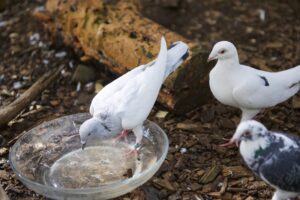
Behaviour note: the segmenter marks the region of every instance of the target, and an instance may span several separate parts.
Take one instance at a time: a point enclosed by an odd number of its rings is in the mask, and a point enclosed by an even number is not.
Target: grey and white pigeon
[[[239,58],[237,50],[233,44],[227,41],[222,41],[215,44],[209,56],[208,61],[217,59],[217,62],[215,66],[211,71],[209,75],[209,83],[211,91],[217,100],[226,105],[232,106],[241,109],[242,113],[241,121],[248,120],[256,116],[262,109],[274,106],[288,99],[300,90],[300,65],[290,69],[278,72],[268,72],[256,69],[239,63]]]
[[[270,131],[262,124],[253,120],[250,120],[241,122],[237,128],[235,133],[229,143],[235,144],[233,143],[239,144],[240,153],[246,163],[251,170],[264,181],[276,190],[272,200],[285,200],[297,197],[300,193],[300,140],[292,136],[280,133]]]
[[[162,36],[160,51],[157,59],[145,65],[139,66],[128,72],[107,85],[94,97],[90,106],[90,111],[92,118],[85,121],[80,127],[79,132],[81,140],[82,148],[84,148],[89,139],[96,135],[100,136],[115,135],[119,133],[123,136],[127,135],[132,130],[136,138],[136,144],[134,147],[135,151],[139,147],[143,136],[143,124],[150,112],[157,98],[160,89],[164,81],[188,56],[188,45],[182,42],[174,42],[168,50],[167,48],[165,39]]]

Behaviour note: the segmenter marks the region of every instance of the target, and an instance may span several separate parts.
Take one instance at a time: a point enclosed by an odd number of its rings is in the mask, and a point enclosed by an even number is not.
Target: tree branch
[[[30,105],[31,102],[43,91],[57,78],[62,68],[61,66],[59,69],[53,69],[46,73],[41,77],[27,90],[18,98],[10,104],[1,108],[0,109],[0,126],[6,125],[7,123],[13,119],[25,108]]]

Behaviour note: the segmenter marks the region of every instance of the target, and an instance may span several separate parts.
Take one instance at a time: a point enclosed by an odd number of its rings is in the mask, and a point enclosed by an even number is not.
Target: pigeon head
[[[236,143],[237,145],[241,142],[243,141],[246,142],[252,141],[253,142],[260,139],[264,138],[267,135],[268,131],[264,125],[256,121],[252,120],[248,120],[248,121],[241,122],[237,128],[235,133],[231,139],[231,143]]]
[[[225,41],[221,41],[217,43],[216,43],[213,48],[208,58],[208,62],[212,60],[222,60],[233,59],[238,61],[238,55],[237,51],[235,47],[231,42]]]
[[[107,130],[103,125],[99,119],[95,118],[93,118],[86,120],[80,127],[79,131],[82,148],[83,149],[83,151],[87,143],[89,138],[91,138],[94,136],[106,134]]]

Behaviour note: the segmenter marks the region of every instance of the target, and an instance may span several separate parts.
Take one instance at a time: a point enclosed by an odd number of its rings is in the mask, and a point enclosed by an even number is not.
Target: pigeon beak
[[[207,60],[207,62],[209,62],[213,60],[217,59],[217,56],[212,57],[214,56],[209,56]]]
[[[81,146],[82,150],[84,150],[86,146],[86,142],[82,143],[81,142]]]

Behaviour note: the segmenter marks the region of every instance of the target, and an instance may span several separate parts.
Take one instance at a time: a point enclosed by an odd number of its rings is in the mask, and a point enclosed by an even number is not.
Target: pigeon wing
[[[282,190],[294,192],[300,192],[300,150],[293,148],[288,150],[279,152],[274,156],[273,156],[267,161],[262,164],[259,171],[260,176],[267,182],[272,185]]]
[[[234,99],[241,107],[249,109],[257,109],[264,108],[276,105],[279,101],[278,99],[278,95],[276,95],[281,88],[281,86],[272,78],[268,76],[264,76],[259,74],[252,74],[247,76],[244,80],[241,80],[241,83],[234,87],[233,92],[232,94]]]
[[[126,85],[122,90],[119,97],[120,99],[118,108],[118,112],[121,113],[122,118],[122,122],[123,128],[133,128],[138,125],[142,124],[149,114],[157,98],[160,89],[163,82],[166,67],[167,57],[167,52],[166,43],[163,37],[161,40],[161,48],[157,59],[154,64],[150,67],[148,67],[141,73],[129,82]]]
[[[93,115],[98,114],[97,110],[98,111],[105,107],[106,102],[108,103],[115,94],[122,90],[125,86],[130,80],[134,79],[139,75],[144,72],[147,68],[151,67],[156,64],[157,59],[155,59],[147,64],[138,66],[130,71],[129,71],[112,82],[104,87],[94,98],[92,101],[90,108],[90,113]],[[164,79],[168,77],[170,73],[171,73],[181,64],[188,54],[188,45],[180,41],[175,43],[165,52],[167,55],[167,64],[165,70],[165,74]]]
[[[113,96],[123,89],[126,84],[135,77],[142,72],[143,72],[146,67],[145,65],[140,65],[142,66],[137,67],[130,71],[129,71],[115,80],[104,87],[93,99],[91,103],[90,110],[91,115],[95,115],[104,107],[106,107],[106,104],[111,100],[112,96]]]

